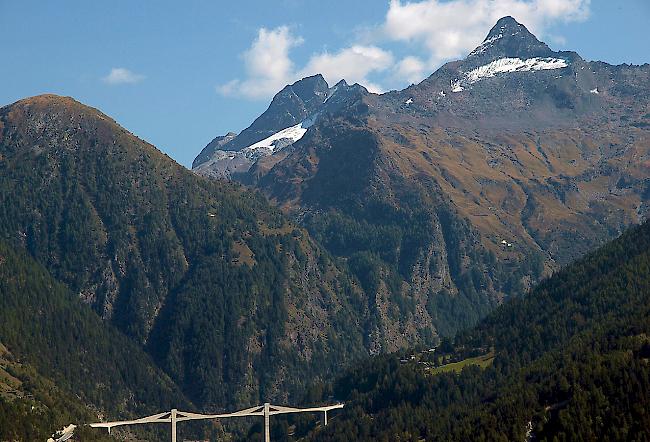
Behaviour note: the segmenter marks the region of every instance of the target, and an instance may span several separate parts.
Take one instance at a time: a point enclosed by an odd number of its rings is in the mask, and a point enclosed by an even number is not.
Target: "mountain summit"
[[[487,61],[495,60],[499,58],[520,58],[525,59],[535,57],[550,57],[554,55],[553,51],[544,43],[538,40],[524,25],[517,22],[514,18],[508,16],[500,19],[490,31],[482,44],[469,54],[468,59]]]
[[[319,106],[327,99],[329,92],[329,87],[321,74],[305,78],[285,87],[275,95],[268,109],[247,128],[229,143],[223,146],[223,150],[240,150],[277,132],[277,128],[286,128],[297,124],[314,113]]]
[[[368,92],[359,84],[349,85],[343,79],[331,88],[320,73],[300,80],[286,86],[275,95],[267,110],[263,113],[247,128],[237,135],[233,134],[217,137],[204,148],[194,161],[192,167],[198,174],[214,177],[240,177],[248,172],[259,159],[276,154],[300,139],[323,112],[333,112],[355,101],[357,97]]]

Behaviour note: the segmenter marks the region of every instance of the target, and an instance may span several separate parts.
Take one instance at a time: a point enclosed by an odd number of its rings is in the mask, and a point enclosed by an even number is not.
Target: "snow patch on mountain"
[[[313,125],[318,115],[317,114],[304,120],[298,124],[284,129],[264,139],[242,149],[244,151],[250,151],[262,148],[269,149],[272,153],[277,147],[282,148],[294,143],[301,139],[307,131],[307,129]]]
[[[237,172],[241,173],[247,171],[259,158],[271,155],[296,142],[302,138],[310,127],[314,124],[319,114],[315,114],[294,125],[279,131],[266,138],[237,151],[227,150],[216,150],[212,155],[209,160],[192,169],[197,173],[201,175],[217,177],[231,177],[233,173]]]
[[[566,60],[557,58],[545,58],[535,57],[529,59],[523,60],[519,58],[502,58],[485,65],[479,67],[465,74],[465,78],[470,84],[475,83],[484,78],[493,77],[500,73],[546,70],[563,68],[568,66]]]
[[[564,68],[568,66],[567,60],[559,58],[549,58],[536,57],[523,60],[519,58],[502,58],[476,68],[464,74],[463,77],[452,82],[452,92],[459,92],[463,90],[466,85],[473,84],[483,79],[493,77],[499,74],[505,73],[550,70]]]

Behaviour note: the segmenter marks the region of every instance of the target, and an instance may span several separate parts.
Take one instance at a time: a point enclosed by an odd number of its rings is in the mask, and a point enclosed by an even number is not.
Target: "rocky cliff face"
[[[361,91],[348,99],[344,107],[321,111],[317,121],[296,141],[279,152],[256,159],[244,174],[233,177],[256,186],[303,224],[333,255],[343,258],[364,287],[376,318],[376,329],[395,347],[424,339],[435,330],[449,333],[484,314],[504,297],[524,292],[535,280],[620,233],[624,227],[647,218],[650,183],[650,66],[614,66],[599,62],[586,62],[575,52],[555,52],[510,17],[502,18],[482,43],[464,59],[448,63],[425,80],[404,90],[375,95]],[[393,340],[387,330],[399,330]]]

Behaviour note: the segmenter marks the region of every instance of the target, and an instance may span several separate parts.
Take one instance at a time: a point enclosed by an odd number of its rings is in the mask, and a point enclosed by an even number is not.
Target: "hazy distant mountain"
[[[576,52],[555,52],[509,16],[499,20],[481,45],[462,60],[447,63],[425,80],[402,90],[375,96],[362,89],[346,95],[343,105],[329,110],[328,101],[290,121],[290,125],[316,114],[313,124],[283,146],[250,159],[233,173],[223,173],[217,155],[195,167],[197,174],[229,177],[255,185],[304,225],[334,255],[345,259],[372,299],[379,322],[399,331],[392,341],[395,347],[422,339],[435,328],[448,334],[486,313],[505,296],[525,291],[537,278],[569,262],[647,217],[650,194],[650,66],[613,65],[583,60]],[[263,136],[285,130],[288,125],[277,122]],[[245,155],[247,141],[233,147],[233,155]],[[266,113],[283,112],[272,105]]]

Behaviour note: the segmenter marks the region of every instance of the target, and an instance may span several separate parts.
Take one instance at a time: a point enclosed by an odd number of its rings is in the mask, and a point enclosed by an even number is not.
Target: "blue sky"
[[[393,0],[324,1],[320,0],[236,1],[61,1],[0,0],[0,28],[2,32],[2,54],[0,64],[0,106],[40,93],[67,95],[99,109],[186,166],[214,136],[243,129],[267,107],[271,96],[285,84],[308,74],[323,72],[329,83],[344,78],[378,91],[404,87],[427,76],[444,61],[463,57],[482,40],[498,17],[511,14],[553,48],[575,50],[587,59],[618,63],[650,63],[649,33],[650,4],[649,0],[424,0],[412,2]]]

